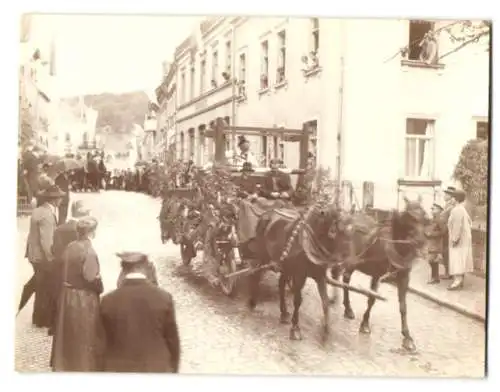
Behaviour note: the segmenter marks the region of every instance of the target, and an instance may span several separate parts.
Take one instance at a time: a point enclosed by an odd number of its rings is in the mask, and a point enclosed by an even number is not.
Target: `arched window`
[[[71,141],[71,136],[69,132],[68,131],[65,135],[65,141],[68,143],[72,142]]]
[[[88,133],[86,132],[84,132],[82,136],[82,140],[84,144],[87,144],[88,142]]]

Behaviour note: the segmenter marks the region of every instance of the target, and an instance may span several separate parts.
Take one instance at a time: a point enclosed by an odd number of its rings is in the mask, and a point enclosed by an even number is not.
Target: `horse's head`
[[[425,245],[425,235],[426,213],[422,205],[422,198],[420,195],[417,200],[409,200],[406,196],[404,197],[405,207],[403,211],[394,213],[392,221],[392,227],[394,239],[401,240],[408,240],[415,248],[420,249]]]
[[[316,233],[320,236],[334,241],[340,237],[351,236],[353,229],[352,219],[350,215],[340,210],[333,204],[327,206],[314,208],[315,209],[311,215],[311,225]]]

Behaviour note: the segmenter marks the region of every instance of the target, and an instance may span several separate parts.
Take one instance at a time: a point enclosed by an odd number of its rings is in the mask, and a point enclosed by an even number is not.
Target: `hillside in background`
[[[130,133],[134,123],[144,127],[144,119],[147,112],[149,99],[146,93],[141,91],[127,93],[117,94],[105,93],[97,95],[85,95],[84,100],[86,105],[98,111],[97,128],[101,128],[108,127],[109,132],[114,133]],[[78,97],[74,97],[66,100],[69,104],[76,104],[78,101]]]

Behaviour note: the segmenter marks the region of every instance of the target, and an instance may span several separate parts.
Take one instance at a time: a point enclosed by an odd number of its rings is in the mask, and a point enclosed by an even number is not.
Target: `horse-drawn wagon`
[[[227,126],[218,120],[215,129],[205,132],[205,137],[213,137],[216,157],[211,168],[195,168],[190,164],[191,179],[195,179],[190,186],[173,189],[170,203],[176,204],[178,220],[176,225],[178,234],[173,240],[180,246],[183,263],[188,266],[199,250],[203,252],[203,265],[207,266],[212,283],[218,286],[228,296],[235,295],[237,279],[244,276],[249,280],[250,294],[249,305],[255,308],[260,278],[263,272],[273,270],[279,274],[281,321],[286,323],[288,316],[284,296],[286,283],[290,285],[294,294],[294,311],[292,322],[291,338],[300,338],[300,330],[298,326],[298,312],[301,300],[301,292],[308,276],[317,282],[325,317],[325,330],[328,330],[328,311],[329,301],[326,288],[328,284],[360,293],[369,297],[386,300],[374,291],[343,283],[326,274],[327,269],[344,263],[339,249],[347,249],[350,216],[344,216],[335,205],[323,205],[308,198],[308,169],[310,132],[306,129],[238,127]],[[289,193],[295,193],[295,197],[291,195],[284,200],[267,201],[256,197],[252,198],[238,197],[237,186],[240,178],[253,182],[256,188],[263,187],[270,172],[270,168],[256,168],[249,173],[240,166],[235,167],[228,162],[226,151],[226,140],[230,134],[265,136],[299,144],[298,168],[282,169],[288,175],[298,175],[295,188]],[[216,182],[215,177],[224,175],[228,177],[222,187],[217,190],[217,197],[210,199],[205,190]]]

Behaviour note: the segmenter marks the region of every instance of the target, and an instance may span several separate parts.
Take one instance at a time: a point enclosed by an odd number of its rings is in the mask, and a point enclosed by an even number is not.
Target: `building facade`
[[[176,139],[176,112],[177,114],[176,101],[177,97],[176,90],[176,64],[164,63],[164,77],[162,82],[155,91],[159,107],[157,113],[157,131],[158,139],[156,151],[161,161],[166,163],[170,159],[175,159],[175,155],[177,150]]]
[[[41,147],[52,153],[56,153],[56,135],[53,126],[57,112],[54,105],[57,101],[55,60],[56,50],[54,37],[50,29],[39,15],[24,14],[21,19],[20,59],[19,80],[19,98],[20,112],[28,116],[32,134],[28,136]]]
[[[196,34],[185,39],[175,51],[174,62],[177,66],[176,144],[178,159],[192,158],[199,165],[211,158],[210,139],[205,140],[204,133],[218,116],[237,126],[307,128],[314,131],[310,149],[316,156],[319,165],[331,168],[338,178],[351,182],[351,199],[362,205],[363,182],[374,183],[374,207],[391,208],[399,205],[404,192],[422,194],[428,207],[434,199],[436,185],[449,183],[462,146],[470,139],[487,135],[489,112],[489,54],[482,43],[472,44],[452,54],[459,44],[449,38],[458,22],[441,20],[435,21],[299,18],[259,18],[222,17],[206,19]],[[276,139],[254,137],[251,141],[252,148],[265,164],[269,156],[281,156],[289,168],[298,164],[298,147]],[[234,148],[228,139],[228,148]]]
[[[74,154],[75,155],[79,154],[83,155],[98,148],[96,130],[98,111],[95,110],[85,105],[83,97],[79,97],[77,102],[73,103],[62,100],[58,103],[57,110],[57,116],[54,120],[53,128],[57,137],[54,149],[58,155]]]

